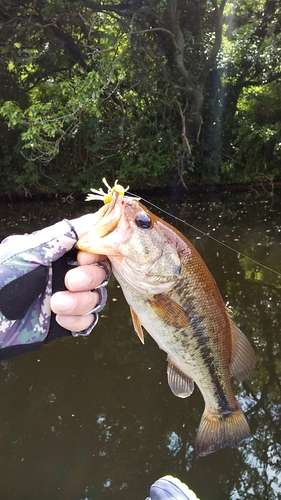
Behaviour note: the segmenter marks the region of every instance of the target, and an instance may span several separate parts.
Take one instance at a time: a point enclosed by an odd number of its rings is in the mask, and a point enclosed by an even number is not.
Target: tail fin
[[[195,450],[198,455],[202,456],[206,455],[226,446],[238,447],[241,441],[250,436],[250,429],[245,417],[238,403],[237,411],[231,414],[222,416],[212,413],[206,409],[203,414],[201,420],[197,434],[195,444]]]

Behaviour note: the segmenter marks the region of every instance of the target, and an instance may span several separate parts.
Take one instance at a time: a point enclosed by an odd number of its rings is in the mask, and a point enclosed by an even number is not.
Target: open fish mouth
[[[113,191],[111,200],[107,203],[96,212],[96,218],[94,223],[89,230],[89,232],[79,239],[75,246],[78,249],[87,252],[104,254],[104,250],[107,246],[104,247],[104,241],[106,241],[106,236],[110,235],[117,227],[122,218],[124,210],[123,201],[124,197]]]
[[[93,200],[103,201],[104,205],[95,213],[95,221],[89,229],[88,233],[78,240],[75,246],[78,249],[86,252],[95,253],[105,253],[105,248],[108,249],[108,240],[106,245],[105,241],[107,236],[114,232],[123,218],[126,204],[126,198],[125,193],[129,188],[124,189],[123,186],[119,185],[117,180],[112,188],[111,188],[104,177],[103,182],[108,189],[107,193],[100,188],[99,190],[91,188],[91,192],[86,196],[86,201],[95,201]],[[113,255],[112,248],[110,255]]]
[[[97,237],[102,238],[106,236],[115,230],[119,223],[122,216],[122,209],[118,201],[119,196],[120,196],[117,192],[113,192],[111,201],[103,206],[98,212],[99,216],[97,222],[94,227],[95,231]]]

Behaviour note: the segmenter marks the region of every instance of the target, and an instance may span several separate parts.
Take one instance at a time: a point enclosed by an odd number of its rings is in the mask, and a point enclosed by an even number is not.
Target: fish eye
[[[151,218],[144,212],[140,212],[142,213],[137,214],[135,218],[135,222],[137,226],[138,227],[142,229],[148,229],[151,227],[152,223]]]

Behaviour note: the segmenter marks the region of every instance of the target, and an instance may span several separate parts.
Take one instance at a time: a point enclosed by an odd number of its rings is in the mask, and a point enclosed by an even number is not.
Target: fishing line
[[[176,220],[188,226],[196,231],[228,249],[234,252],[239,256],[246,258],[252,262],[265,269],[275,274],[279,277],[281,277],[281,274],[277,271],[265,265],[243,253],[224,243],[207,233],[199,229],[191,224],[176,216],[168,212],[142,197],[141,198],[143,201],[149,204],[153,207],[159,210],[165,214],[172,217]],[[137,195],[128,191],[126,192],[134,197],[137,197]]]

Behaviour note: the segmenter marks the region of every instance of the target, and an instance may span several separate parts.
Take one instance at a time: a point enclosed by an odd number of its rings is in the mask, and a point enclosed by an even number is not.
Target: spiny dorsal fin
[[[187,316],[184,310],[181,306],[171,299],[164,294],[158,294],[153,296],[153,299],[148,299],[149,303],[155,312],[167,325],[172,326],[176,328],[186,328],[189,324]]]
[[[167,367],[167,371],[168,383],[173,393],[178,397],[185,398],[191,395],[194,389],[194,384],[193,380],[186,375],[181,371],[169,355],[167,358],[168,363]]]
[[[144,336],[141,323],[138,316],[137,315],[134,310],[131,306],[129,306],[133,323],[134,328],[142,344],[144,344]]]
[[[230,374],[236,378],[240,382],[248,378],[251,374],[255,367],[256,360],[254,352],[252,346],[247,338],[233,321],[229,318],[230,322],[232,339],[232,351],[230,365]]]

